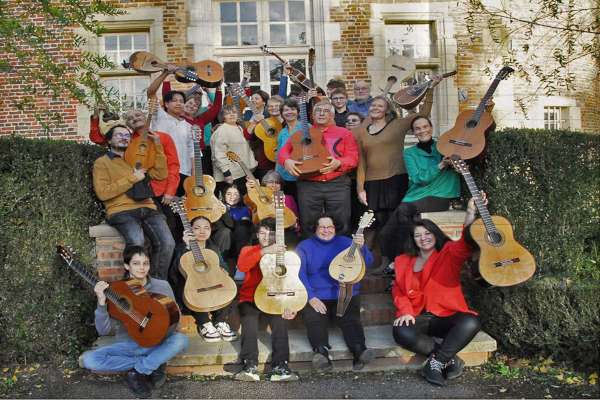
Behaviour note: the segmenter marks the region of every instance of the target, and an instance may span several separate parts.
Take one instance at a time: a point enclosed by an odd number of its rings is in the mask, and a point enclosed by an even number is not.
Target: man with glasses
[[[371,85],[365,81],[359,81],[355,83],[354,88],[355,99],[353,103],[348,107],[350,111],[355,112],[359,112],[365,117],[369,117],[369,109],[374,98],[371,95]]]
[[[313,112],[315,125],[309,129],[319,129],[323,135],[323,144],[328,150],[331,155],[320,171],[321,175],[311,178],[304,179],[300,178],[300,171],[296,165],[301,163],[290,158],[292,147],[290,140],[280,150],[276,161],[285,168],[287,172],[298,178],[297,185],[301,231],[303,238],[308,238],[313,233],[308,230],[309,222],[324,211],[334,214],[342,224],[340,234],[349,234],[351,209],[350,204],[350,179],[347,173],[357,166],[358,160],[358,150],[355,138],[350,131],[345,128],[336,126],[334,122],[335,107],[326,99],[321,101],[314,106]],[[294,135],[302,135],[301,130]]]
[[[348,107],[347,109],[348,98],[347,94],[344,89],[337,88],[332,91],[330,97],[335,108],[335,116],[334,118],[336,126],[341,127],[345,127],[346,118],[349,112]]]
[[[148,236],[152,244],[153,253],[151,259],[151,277],[167,280],[167,273],[175,243],[167,225],[165,216],[158,211],[152,199],[153,193],[144,183],[147,173],[151,180],[165,180],[168,176],[167,162],[160,136],[150,129],[147,136],[154,142],[156,154],[154,166],[148,169],[137,169],[127,164],[124,159],[125,152],[131,142],[131,134],[127,127],[120,125],[115,125],[104,135],[108,146],[107,154],[97,159],[93,167],[93,184],[97,197],[105,204],[107,221],[110,225],[117,229],[124,238],[128,246],[145,246],[144,233]]]

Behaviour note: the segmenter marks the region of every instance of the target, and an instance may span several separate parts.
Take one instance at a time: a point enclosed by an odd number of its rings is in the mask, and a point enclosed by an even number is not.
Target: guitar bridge
[[[148,323],[152,317],[153,313],[152,312],[148,312],[148,313],[145,318],[144,318],[140,324],[139,331],[140,333],[143,332]]]
[[[503,260],[499,262],[494,263],[492,266],[496,268],[499,267],[512,264],[515,263],[520,262],[520,259],[518,258],[512,258],[514,259],[507,260]]]
[[[204,292],[221,288],[224,286],[222,284],[218,284],[213,286],[202,288],[197,289],[197,293]]]
[[[320,156],[316,155],[314,155],[310,156],[302,157],[296,160],[297,161],[301,162],[309,160],[318,158]]]
[[[267,296],[273,297],[278,296],[286,296],[290,297],[291,296],[295,296],[295,292],[291,291],[287,292],[267,292]]]
[[[473,145],[472,143],[461,141],[452,139],[448,141],[450,142],[449,143],[455,144],[461,146],[468,147],[472,147]]]
[[[193,207],[192,206],[191,211],[209,211],[213,209],[213,207]]]

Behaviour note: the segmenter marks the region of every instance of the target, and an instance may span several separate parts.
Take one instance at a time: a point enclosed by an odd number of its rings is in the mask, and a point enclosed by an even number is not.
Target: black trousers
[[[241,317],[241,326],[242,330],[241,337],[241,349],[240,358],[242,361],[247,360],[251,360],[258,363],[259,350],[258,349],[258,337],[259,317],[262,312],[257,307],[253,302],[243,302],[238,305],[239,312]],[[289,361],[290,355],[288,338],[287,321],[279,315],[266,314],[269,320],[269,325],[271,329],[271,340],[272,344],[271,365],[276,366],[283,361]]]
[[[206,323],[211,321],[209,314],[212,315],[212,321],[213,325],[222,322],[227,322],[227,317],[230,311],[230,304],[220,309],[210,312],[200,312],[192,311],[191,314],[194,318],[197,325],[199,329]]]
[[[382,255],[387,256],[389,260],[393,260],[399,255],[404,254],[404,250],[406,242],[409,238],[412,226],[412,222],[415,215],[425,212],[438,212],[448,210],[451,200],[447,198],[433,197],[428,197],[412,202],[402,203],[398,206],[382,230],[379,239]]]
[[[447,317],[439,317],[429,313],[422,313],[415,318],[415,324],[408,326],[393,326],[393,339],[402,347],[415,353],[428,356],[433,353],[438,361],[442,362],[446,362],[453,358],[458,352],[468,345],[480,330],[481,326],[478,317],[470,313],[459,312]],[[434,336],[442,339],[442,343],[438,344],[432,337]]]
[[[331,348],[328,341],[328,326],[331,317],[342,331],[345,342],[350,350],[354,351],[357,347],[366,348],[363,328],[360,319],[361,300],[359,295],[352,298],[343,317],[336,317],[337,300],[321,300],[327,306],[327,313],[323,314],[316,312],[313,307],[308,303],[302,311],[309,341],[314,350],[321,346],[325,346]]]
[[[312,181],[301,179],[297,180],[299,214],[302,238],[308,238],[315,232],[310,232],[309,226],[320,213],[327,212],[333,214],[344,227],[336,233],[340,235],[350,236],[351,201],[350,198],[350,190],[351,182],[346,173],[329,181]]]

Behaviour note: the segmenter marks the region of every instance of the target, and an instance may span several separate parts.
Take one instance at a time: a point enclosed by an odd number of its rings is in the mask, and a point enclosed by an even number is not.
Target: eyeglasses
[[[131,134],[127,133],[125,133],[117,132],[116,134],[115,132],[113,136],[117,138],[118,139],[127,138],[131,138]]]
[[[358,119],[348,119],[347,118],[346,123],[358,123],[361,121]]]
[[[346,97],[339,97],[335,98],[336,97],[332,98],[332,101],[341,101],[346,100]]]
[[[268,180],[264,183],[268,185],[273,184],[281,184],[281,182],[272,180]]]
[[[320,231],[326,231],[326,230],[330,231],[334,231],[335,229],[335,227],[333,226],[319,226],[316,228]]]
[[[314,108],[314,113],[317,114],[331,114],[331,110],[329,109],[316,108],[315,110]]]

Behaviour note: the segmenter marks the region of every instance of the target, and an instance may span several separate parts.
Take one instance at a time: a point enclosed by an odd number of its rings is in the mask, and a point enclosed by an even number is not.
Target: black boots
[[[319,346],[315,351],[312,361],[314,367],[324,372],[329,372],[333,370],[332,362],[330,360],[327,347],[323,346]]]
[[[369,349],[359,344],[352,352],[354,356],[353,365],[353,370],[357,371],[363,369],[365,365],[374,360],[375,356],[375,353],[373,349]]]
[[[158,389],[163,385],[166,380],[167,376],[166,373],[167,365],[168,364],[164,363],[159,366],[160,367],[151,373],[150,377],[151,381],[151,385],[154,390]]]
[[[147,398],[151,395],[151,391],[146,382],[146,375],[138,373],[135,369],[126,372],[124,376],[124,381],[130,388],[138,398]]]
[[[449,362],[445,364],[444,374],[446,379],[449,380],[456,379],[462,375],[462,370],[466,363],[456,354]]]
[[[424,367],[421,372],[421,375],[425,377],[428,382],[438,385],[444,385],[445,381],[443,373],[444,372],[445,364],[436,360],[434,354],[431,354]]]

